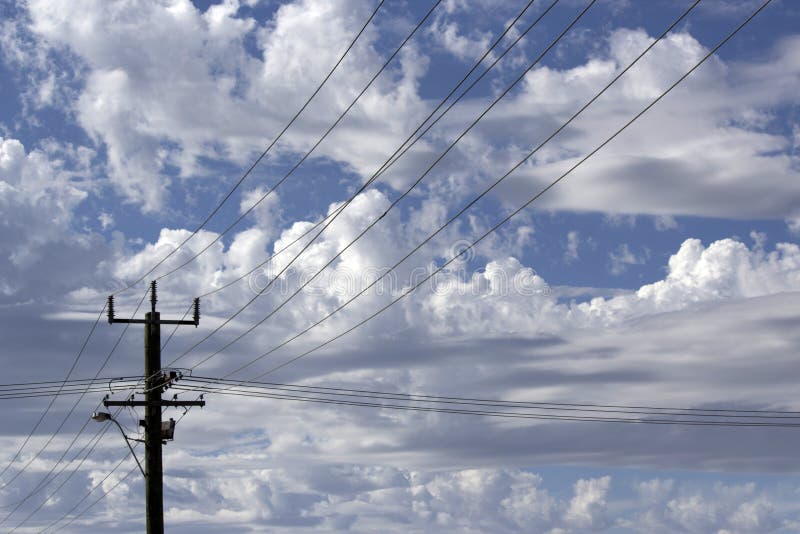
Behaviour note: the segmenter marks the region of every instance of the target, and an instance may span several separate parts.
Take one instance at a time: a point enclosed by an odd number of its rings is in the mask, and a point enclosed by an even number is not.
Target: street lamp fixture
[[[140,471],[145,478],[148,478],[139,460],[130,444],[130,440],[117,420],[108,412],[92,412],[91,419],[98,422],[112,421],[119,429],[126,443],[138,466]]]

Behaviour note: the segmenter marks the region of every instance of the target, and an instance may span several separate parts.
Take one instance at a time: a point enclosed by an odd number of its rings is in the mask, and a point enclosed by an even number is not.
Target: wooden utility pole
[[[162,445],[166,443],[165,439],[172,439],[174,430],[174,420],[162,422],[162,408],[169,406],[174,407],[205,406],[204,400],[190,401],[162,400],[161,396],[165,387],[177,377],[176,373],[164,374],[161,369],[161,353],[160,326],[163,324],[199,326],[199,298],[194,300],[194,320],[162,320],[156,309],[157,296],[155,280],[151,284],[151,311],[145,314],[145,319],[120,319],[115,317],[113,296],[108,296],[108,323],[129,323],[144,324],[144,377],[144,401],[131,400],[121,401],[104,400],[104,406],[137,406],[144,407],[145,419],[139,423],[144,426],[145,438],[146,530],[147,534],[164,534],[163,507],[163,482]]]

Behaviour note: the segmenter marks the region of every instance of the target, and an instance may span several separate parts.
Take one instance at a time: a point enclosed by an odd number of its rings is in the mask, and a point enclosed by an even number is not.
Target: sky
[[[98,318],[111,292],[118,317],[139,316],[149,281],[158,277],[161,316],[177,318],[201,295],[201,325],[162,331],[163,363],[186,374],[390,392],[535,402],[798,411],[797,358],[800,342],[800,3],[774,0],[688,76],[682,78],[763,3],[744,0],[646,1],[350,0],[0,1],[0,301],[3,383],[142,375],[142,333]],[[636,425],[592,421],[523,420],[208,394],[205,408],[164,413],[180,421],[164,452],[167,532],[698,532],[800,532],[797,429]],[[141,532],[144,524],[144,484],[117,429],[87,420],[105,393],[0,401],[0,528],[22,532]],[[139,414],[128,408],[117,415],[127,434],[137,438]],[[446,110],[430,129],[417,129],[438,109]]]

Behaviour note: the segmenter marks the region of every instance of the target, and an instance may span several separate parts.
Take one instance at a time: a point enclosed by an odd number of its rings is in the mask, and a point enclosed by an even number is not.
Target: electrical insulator
[[[114,299],[113,295],[109,295],[108,297],[107,306],[107,310],[108,320],[109,324],[113,323],[114,317]]]

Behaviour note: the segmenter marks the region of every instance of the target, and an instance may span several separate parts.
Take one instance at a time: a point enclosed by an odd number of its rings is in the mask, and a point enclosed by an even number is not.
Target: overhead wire
[[[672,415],[705,417],[711,416],[751,418],[800,419],[800,411],[736,409],[732,408],[698,408],[660,407],[648,405],[623,405],[615,404],[547,402],[537,401],[510,401],[496,399],[378,391],[337,387],[250,381],[244,382],[213,377],[192,376],[181,378],[177,387],[187,387],[182,384],[214,387],[231,385],[244,391],[257,390],[271,390],[293,393],[309,393],[335,396],[360,397],[378,399],[482,406],[516,408],[530,408],[546,410],[587,411],[609,413],[631,413],[649,415]]]
[[[305,110],[322,89],[350,52],[383,5],[385,0],[380,0],[363,25],[333,66],[300,108],[282,129],[273,139],[221,200],[198,226],[180,243],[146,272],[133,282],[113,293],[115,295],[127,290],[144,280],[191,239],[198,234],[230,198],[233,194],[265,157]],[[178,270],[173,268],[169,273],[159,276],[159,280]],[[207,246],[202,252],[192,257],[189,262],[193,260],[208,248]],[[278,183],[269,190],[274,190]]]
[[[99,482],[92,487],[76,505],[65,514],[65,517],[74,511],[98,486],[103,484],[107,478],[111,476],[131,454],[130,452],[126,450],[125,454],[118,464]],[[79,464],[75,466],[72,470],[61,483],[43,502],[45,503],[65,485],[78,471],[85,460],[90,456],[94,449],[94,446],[88,450]],[[164,350],[168,346],[172,337],[170,335],[162,345],[160,349]],[[62,468],[60,472],[55,475],[51,480],[52,481],[69,467],[69,463]],[[136,387],[143,385],[145,377],[136,377],[138,380]],[[79,432],[79,436],[88,424],[88,419]],[[35,514],[30,514],[17,528],[22,524],[31,518]],[[178,419],[178,422],[182,420],[188,412],[184,412]],[[88,444],[74,457],[72,461],[80,455],[82,451],[86,449]],[[118,408],[114,417],[116,417],[123,408]],[[134,450],[138,447],[138,442],[133,445]],[[138,466],[134,466],[133,470],[139,470]],[[57,523],[61,519],[51,524],[51,526]],[[32,497],[30,493],[26,499]],[[49,525],[45,530],[50,529]]]
[[[323,224],[337,217],[364,189],[370,185],[407,152],[411,148],[457,103],[524,37],[553,6],[549,8],[515,38],[513,43],[504,51],[455,99],[451,103],[434,121],[427,123],[444,105],[455,92],[462,86],[509,32],[536,0],[529,0],[523,8],[491,45],[462,78],[380,167],[350,198],[306,230],[295,239],[249,270],[217,288],[212,289],[198,296],[203,298],[228,288],[247,277],[264,266],[280,254],[290,248]],[[414,138],[424,128],[424,132]],[[186,314],[191,310],[191,305]]]
[[[575,169],[580,164],[593,154],[600,150],[604,146],[608,143],[630,124],[659,101],[687,77],[735,35],[771,2],[771,0],[767,0],[755,11],[743,22],[730,33],[719,43],[698,63],[655,100],[624,126],[619,130],[610,138],[585,157],[577,164],[568,170],[568,173]],[[502,224],[524,208],[554,185],[567,174],[564,174],[555,181],[551,183],[548,187],[530,200],[510,216],[499,223]],[[69,524],[73,522],[95,504],[107,495],[113,488],[112,487],[109,491],[103,494],[80,514],[72,519]],[[124,477],[127,478],[136,469],[134,468]],[[470,249],[464,249],[457,257],[458,257]],[[287,365],[292,362],[286,362],[279,367]],[[339,335],[346,335],[347,332]],[[121,482],[119,482],[113,487],[115,487]],[[473,246],[478,242],[476,241],[472,246]],[[670,423],[662,423],[666,425]]]
[[[23,389],[31,389],[53,387],[59,384],[65,384],[69,385],[77,383],[104,383],[117,381],[134,380],[139,380],[140,376],[129,375],[131,376],[119,376],[91,378],[48,381],[25,382],[11,383],[4,383],[0,384],[0,391]]]
[[[185,266],[207,250],[224,236],[256,208],[270,194],[296,171],[312,154],[347,115],[377,79],[422,26],[443,0],[436,0],[429,10],[371,78],[345,109],[329,127],[318,139],[315,143],[293,166],[289,171],[253,204],[230,224],[202,249],[182,264],[157,278],[160,279],[173,273]],[[178,330],[174,329],[170,337]],[[306,234],[310,232],[313,228],[308,230]],[[289,249],[288,245],[283,250]],[[172,365],[176,360],[167,365]],[[329,220],[333,214],[328,216]],[[302,236],[294,241],[298,241]]]
[[[630,63],[623,69],[600,91],[527,155],[523,160],[467,204],[390,268],[352,297],[321,319],[235,370],[225,375],[227,377],[241,371],[303,335],[343,309],[375,285],[429,242],[496,187],[514,171],[562,131],[599,98],[619,79],[643,57],[675,27],[699,4],[700,0],[695,0],[661,35],[654,40]],[[383,214],[371,223],[311,277],[307,280],[291,295],[259,322],[210,355],[194,364],[191,368],[194,369],[208,361],[268,319],[296,295],[337,258],[383,218],[385,214],[414,189],[426,175],[424,173],[417,181],[411,184],[409,188],[388,207]],[[494,106],[507,92],[523,79],[525,74],[538,63],[547,52],[558,42],[592,5],[591,2],[554,41],[523,72],[473,123],[470,128]],[[456,142],[469,131],[465,130]],[[431,165],[425,173],[433,169]],[[449,148],[454,147],[454,142]]]
[[[31,430],[10,460],[0,471],[0,480],[18,458],[30,440],[39,428],[46,417],[54,405],[57,396],[54,396],[48,404],[42,414],[37,420]],[[97,326],[105,311],[106,306],[104,305],[91,327],[69,369],[64,380],[69,380],[76,368]]]
[[[283,180],[279,181],[273,188],[278,186],[284,180],[288,177],[291,172],[299,166],[322,141],[344,117],[344,116],[355,104],[360,97],[360,96],[364,94],[369,87],[385,68],[388,64],[396,55],[400,50],[429,17],[432,12],[441,2],[441,0],[437,0],[421,21],[417,25],[412,31],[412,33],[405,39],[401,45],[392,55],[389,59],[379,71],[371,80],[349,107],[347,109],[327,131],[323,136],[317,143],[301,160],[293,169],[290,173],[285,176]],[[117,294],[129,289],[145,278],[149,274],[155,270],[161,263],[166,260],[166,256],[155,266],[136,281],[130,284],[126,287],[122,289],[115,292],[114,294]],[[181,245],[181,246],[200,230],[210,219],[219,209],[224,202],[229,198],[233,191],[231,191],[215,209],[208,217],[200,227],[188,238]],[[239,181],[234,188],[235,190],[246,177],[255,167],[258,163],[266,154],[269,150],[277,141],[277,138],[268,148],[257,160]],[[357,37],[356,37],[348,48],[348,52],[357,39],[363,32],[366,27],[372,19],[377,12],[380,7],[383,3],[383,0],[382,0],[373,12],[369,19],[362,28]],[[303,107],[295,116],[281,133],[281,136],[285,132],[294,120],[299,116],[302,111],[306,107],[313,97],[319,90],[324,83],[323,82],[314,94],[306,103]],[[249,213],[257,206],[260,201],[260,199],[236,221],[233,225],[229,226],[227,230],[220,235],[220,237],[229,230],[240,220]],[[187,262],[163,275],[161,275],[158,279],[162,278],[177,271],[180,268],[189,263]],[[337,67],[334,67],[326,78],[325,81],[328,79],[335,69]],[[177,250],[177,248],[171,251],[167,256],[168,257],[175,253]],[[55,433],[50,439],[45,446],[46,447],[55,436]],[[14,477],[15,478],[20,475],[24,468]],[[207,250],[210,245],[208,245],[201,253],[206,250]],[[340,63],[344,55],[340,59],[336,66]],[[102,314],[102,310],[98,317],[98,321]],[[195,255],[190,261],[195,258],[200,254]],[[61,427],[60,425],[56,433],[57,434]],[[265,193],[261,200],[266,197]],[[36,456],[41,453],[41,449]],[[6,520],[0,521],[0,525],[1,523]],[[127,330],[127,324],[126,327]]]
[[[267,315],[238,335],[200,362],[204,363],[232,345],[247,335],[275,314],[305,287],[381,220],[385,215],[414,189],[449,152],[520,80],[524,78],[525,73],[536,65],[582,17],[597,0],[591,0],[588,4],[559,35],[523,72],[519,77],[498,96],[492,102],[447,148],[405,192],[391,203],[381,216],[372,221],[360,234],[341,250],[313,275],[309,278],[291,295],[275,308]],[[309,247],[310,241],[295,256],[291,262],[283,267],[280,272],[273,276],[271,281],[244,305],[211,332],[187,349],[172,362],[178,361],[212,336],[250,305]],[[548,8],[535,22],[539,21],[559,0],[555,0]],[[314,238],[318,237],[331,221],[329,221]],[[356,197],[351,197],[348,202]]]
[[[530,205],[612,141],[632,124],[660,101],[715,53],[766,7],[773,0],[766,0],[763,4],[705,55],[696,64],[643,109],[622,126],[613,134],[517,209],[489,229],[473,242],[451,258],[440,267],[434,270],[421,281],[363,320],[332,338],[258,375],[255,379],[261,378],[278,370],[330,344],[353,331],[377,316],[405,297],[473,248],[480,242]],[[508,171],[505,176],[509,175],[525,162],[529,156],[527,156]]]
[[[428,118],[430,118],[435,112],[439,110],[446,101],[463,83],[468,77],[479,65],[491,51],[502,39],[530,6],[533,2],[533,0],[530,0],[523,9],[506,29],[497,39],[494,45],[492,45],[469,72],[465,76],[453,89],[445,98],[440,105],[435,108],[431,113]],[[341,206],[338,210],[336,210],[323,219],[300,236],[291,243],[282,249],[277,252],[272,257],[287,249],[301,239],[306,235],[312,231],[322,223],[339,213],[345,206]],[[201,297],[213,293],[230,286],[231,285],[243,277],[240,278],[231,282],[204,295],[201,295]],[[534,25],[532,25],[519,36],[517,38],[514,44],[516,44],[530,29]],[[499,60],[498,58],[478,79],[478,80],[484,76]],[[411,135],[409,138],[416,134],[424,125],[427,120],[427,118]],[[177,326],[172,331],[167,339],[167,344],[176,332],[178,327]],[[393,155],[394,156],[399,152],[408,141],[407,139],[398,149]],[[266,261],[250,271],[251,273],[256,269],[264,265]],[[512,48],[510,47],[499,57],[501,58]],[[377,174],[384,170],[386,166],[384,164]],[[191,307],[186,310],[184,317],[188,314],[191,309]],[[443,115],[442,113],[436,120],[438,121]],[[406,150],[414,144],[410,145],[406,145]],[[551,9],[552,5],[551,6],[545,13]],[[536,22],[542,18],[540,17],[538,18]],[[419,138],[413,141],[415,143]],[[476,83],[475,81],[470,88]],[[463,93],[459,98],[463,97]]]
[[[345,109],[306,153],[293,165],[289,171],[248,208],[242,212],[239,216],[199,251],[184,262],[156,278],[156,280],[160,280],[178,271],[193,261],[226,235],[254,210],[264,200],[290,177],[311,155],[348,114],[386,68],[419,29],[443,0],[436,0],[433,5],[394,52],[389,57],[381,67]]]
[[[131,385],[121,384],[110,387],[106,386],[82,386],[74,388],[59,390],[58,389],[26,392],[7,393],[0,393],[0,400],[13,400],[43,397],[53,397],[80,394],[93,393],[114,392],[128,389]]]
[[[697,426],[800,428],[800,423],[781,420],[762,421],[758,420],[738,420],[732,421],[715,416],[706,416],[702,419],[696,414],[690,419],[641,418],[617,416],[613,417],[592,415],[570,415],[535,412],[515,412],[446,407],[417,406],[383,403],[345,399],[335,399],[316,396],[291,394],[287,393],[245,392],[209,387],[189,387],[177,386],[176,389],[191,392],[199,391],[237,397],[266,398],[280,400],[288,400],[336,405],[371,407],[384,409],[485,416],[518,419],[553,420],[560,421],[646,424],[661,424]],[[681,414],[685,417],[692,414]],[[634,414],[636,412],[624,412]]]
[[[172,250],[138,279],[113,293],[115,295],[130,289],[142,281],[151,273],[162,264],[195,235],[208,223],[241,184],[252,172],[260,162],[283,135],[292,125],[320,91],[343,61],[383,5],[385,0],[380,0],[378,4],[364,24],[335,64],[306,101],[268,146],[238,180],[234,186],[223,198],[198,227],[191,233],[189,237]],[[54,397],[49,404],[19,448],[12,458],[0,472],[0,479],[16,460],[37,430],[51,409],[56,397]],[[85,339],[68,372],[66,378],[68,379],[76,367],[106,309],[106,305],[104,304]]]
[[[87,391],[80,393],[78,397],[57,427],[50,435],[44,444],[14,476],[3,484],[0,489],[5,488],[25,472],[29,467],[50,445],[55,438],[61,431],[76,409],[90,388],[86,387]],[[55,479],[51,476],[78,440],[88,424],[88,419],[79,430],[53,466],[26,496],[23,501],[27,500]],[[128,330],[130,323],[125,323],[123,329],[95,375],[98,378],[109,362]],[[137,313],[149,292],[145,291],[138,303],[135,310],[131,315],[132,319]],[[0,520],[0,525],[4,524],[19,507],[17,506]],[[98,403],[96,410],[103,404]]]

